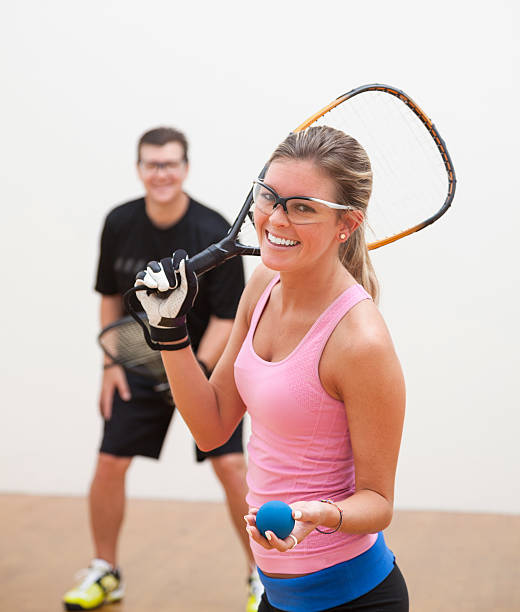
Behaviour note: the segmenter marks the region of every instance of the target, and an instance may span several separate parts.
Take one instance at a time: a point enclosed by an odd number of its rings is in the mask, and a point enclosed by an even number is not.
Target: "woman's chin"
[[[271,249],[261,249],[261,259],[263,264],[268,268],[279,272],[284,271],[289,271],[295,267],[294,262],[291,258],[287,257],[287,254],[281,253],[273,253]]]

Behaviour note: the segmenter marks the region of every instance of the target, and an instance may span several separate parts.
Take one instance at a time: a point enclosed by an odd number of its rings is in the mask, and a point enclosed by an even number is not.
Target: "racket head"
[[[149,347],[145,339],[141,325],[131,316],[125,316],[102,329],[98,336],[98,342],[105,353],[113,362],[133,373],[145,377],[158,383],[166,383],[167,379],[161,357],[159,352]],[[141,312],[135,314],[149,330],[149,325],[145,314]]]
[[[452,161],[445,144],[434,124],[415,102],[403,91],[389,85],[371,84],[356,88],[339,97],[295,128],[294,132],[300,132],[312,126],[326,125],[340,130],[356,139],[366,151],[372,167],[373,187],[364,224],[365,237],[369,250],[381,247],[421,230],[439,219],[449,209],[455,193],[456,179]],[[227,235],[223,239],[190,258],[189,263],[195,273],[199,276],[237,255],[261,255],[252,212],[253,201],[251,189],[239,213]],[[139,321],[138,331],[143,334],[150,347],[161,348],[160,344],[152,342],[145,321]],[[125,293],[124,297],[129,313],[137,315],[129,299],[141,288],[133,287]],[[267,164],[256,178],[263,178],[267,170]],[[132,360],[125,361],[133,368]]]
[[[389,85],[371,84],[356,88],[339,97],[295,128],[294,132],[301,132],[312,126],[326,125],[340,130],[353,137],[363,146],[371,162],[373,177],[373,188],[368,207],[365,227],[366,241],[370,250],[388,244],[420,230],[436,221],[448,210],[454,197],[456,182],[454,167],[446,146],[434,124],[416,103],[403,91]]]
[[[295,128],[293,132],[301,132],[312,126],[326,125],[340,130],[356,139],[366,151],[372,167],[373,185],[364,225],[366,242],[369,249],[378,248],[421,230],[437,220],[448,210],[454,197],[456,182],[454,167],[445,143],[434,124],[416,103],[400,89],[385,84],[369,84],[354,89],[340,96]],[[192,259],[195,271],[199,274],[235,255],[260,255],[260,249],[252,217],[253,200],[251,190],[228,235],[211,252],[197,255]],[[263,178],[267,170],[267,164],[257,178]]]
[[[369,84],[354,89],[339,97],[297,126],[293,132],[301,132],[312,126],[326,125],[340,130],[356,139],[367,152],[372,168],[373,186],[364,225],[366,242],[369,249],[374,249],[398,240],[420,230],[436,221],[448,210],[454,197],[456,182],[454,167],[445,144],[434,124],[416,103],[403,91],[391,86],[382,84]],[[253,221],[253,201],[251,189],[238,215],[228,233],[223,239],[190,258],[190,264],[198,276],[238,255],[260,255],[258,237]],[[144,326],[143,331],[150,346],[154,346]],[[133,287],[125,295],[125,301],[137,290]],[[255,178],[264,178],[267,166]],[[135,309],[129,305],[129,312]]]

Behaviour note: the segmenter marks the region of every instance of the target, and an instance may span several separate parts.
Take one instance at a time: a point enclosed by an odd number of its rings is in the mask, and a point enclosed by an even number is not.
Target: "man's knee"
[[[132,460],[132,457],[120,457],[104,453],[99,453],[94,479],[98,481],[104,481],[117,480],[125,477],[126,472]]]
[[[231,453],[214,457],[210,457],[214,471],[224,487],[232,486],[240,486],[245,480],[246,466],[244,456],[242,453]]]

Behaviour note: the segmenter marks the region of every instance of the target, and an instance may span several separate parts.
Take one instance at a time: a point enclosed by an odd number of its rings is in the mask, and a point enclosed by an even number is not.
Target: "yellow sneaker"
[[[94,559],[86,570],[83,570],[80,583],[65,594],[63,600],[65,609],[70,611],[77,610],[92,610],[100,607],[105,603],[112,603],[121,600],[124,594],[124,588],[119,570],[114,568],[108,563],[102,559]]]
[[[257,612],[261,599],[264,589],[262,582],[261,582],[257,571],[255,567],[255,569],[250,575],[248,581],[248,598],[246,608],[246,612]]]

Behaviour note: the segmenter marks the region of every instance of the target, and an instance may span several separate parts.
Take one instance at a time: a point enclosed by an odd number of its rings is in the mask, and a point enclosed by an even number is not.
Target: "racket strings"
[[[166,376],[159,352],[153,350],[144,342],[142,329],[139,326],[133,319],[130,319],[104,331],[98,340],[105,351],[115,362],[132,371],[153,377],[159,380],[166,380]]]
[[[368,85],[353,90],[301,124],[295,131],[303,130],[314,125],[326,125],[338,129],[355,138],[367,152],[373,170],[373,187],[365,221],[366,242],[370,248],[376,248],[420,229],[439,218],[451,204],[455,188],[455,175],[448,152],[433,125],[404,93],[384,85]],[[241,254],[260,255],[258,236],[252,220],[251,191],[226,239],[193,257],[194,268],[199,275],[232,256]],[[264,177],[266,165],[259,176]]]
[[[431,177],[439,177],[439,173],[433,174],[430,170],[431,157],[430,153],[433,143],[423,125],[406,106],[388,95],[384,102],[385,124],[392,127],[391,131],[378,131],[378,136],[389,134],[389,138],[378,137],[373,148],[378,154],[373,154],[375,182],[379,182],[379,191],[374,198],[373,204],[381,200],[383,183],[387,191],[384,196],[388,203],[388,209],[394,219],[396,208],[403,212],[403,219],[410,219],[420,203],[426,204],[437,189]],[[375,124],[374,98],[368,105]],[[425,218],[422,210],[419,210],[421,216],[413,221],[419,221]],[[392,227],[387,213],[385,227]],[[440,200],[435,199],[435,205],[431,212],[435,212]],[[426,151],[426,142],[430,148]],[[381,215],[382,209],[376,211]]]
[[[373,189],[367,212],[367,242],[375,242],[394,236],[423,222],[439,211],[448,195],[449,181],[444,158],[428,128],[414,111],[400,99],[388,93],[376,91],[368,91],[353,97],[338,105],[312,125],[326,125],[339,129],[352,136],[364,147],[371,162],[373,173]]]
[[[253,221],[253,216],[252,212],[255,205],[251,204],[251,207],[242,224],[238,236],[238,242],[243,245],[247,245],[248,247],[252,247],[259,248],[259,242],[257,233],[256,228]]]
[[[364,113],[361,113],[356,104],[352,108],[352,115],[356,118],[357,122],[362,128],[365,133],[369,133],[369,125],[370,121],[368,112]],[[389,175],[394,172],[388,161],[388,155],[382,154],[378,156],[381,166]],[[388,215],[392,211],[388,208],[382,208],[380,212],[381,220],[387,228],[391,223],[391,216]],[[366,231],[370,231],[372,236],[376,236],[376,231],[370,222],[372,205],[371,205],[367,215]],[[375,163],[371,160],[372,169]],[[367,111],[371,105],[367,103]],[[345,131],[345,126],[342,130]]]

